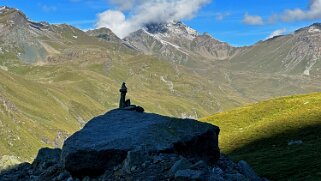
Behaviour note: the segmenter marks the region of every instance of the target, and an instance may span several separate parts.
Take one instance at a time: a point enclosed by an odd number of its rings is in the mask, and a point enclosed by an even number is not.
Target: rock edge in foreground
[[[127,157],[129,151],[140,151],[149,154],[156,154],[163,153],[180,155],[189,158],[193,158],[203,160],[209,164],[215,163],[219,159],[220,151],[219,153],[218,140],[219,128],[210,124],[200,122],[190,119],[180,119],[167,117],[155,114],[116,109],[105,114],[97,117],[88,122],[83,129],[75,133],[65,141],[62,151],[62,159],[66,168],[72,175],[79,176],[91,175],[92,176],[103,174],[107,169],[115,166],[123,162]]]
[[[267,179],[258,177],[248,164],[244,161],[240,161],[238,164],[233,162],[227,157],[221,154],[220,157],[216,163],[210,166],[206,162],[192,158],[187,158],[174,154],[161,153],[157,154],[150,154],[140,151],[129,151],[124,162],[109,168],[101,175],[97,176],[88,176],[78,177],[73,175],[68,171],[64,169],[64,165],[60,160],[61,149],[55,149],[43,148],[40,149],[37,157],[32,164],[27,163],[23,163],[3,172],[0,171],[0,181],[7,181],[17,180],[22,181],[41,181],[45,180],[62,181],[97,181],[114,180],[118,181],[127,180],[147,180],[151,181],[166,180],[188,180],[211,181],[236,181],[267,181]]]

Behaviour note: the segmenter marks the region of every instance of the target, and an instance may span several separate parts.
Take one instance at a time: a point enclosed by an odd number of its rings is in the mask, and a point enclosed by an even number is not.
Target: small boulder
[[[135,170],[136,169],[132,169],[138,166],[136,165],[142,165],[145,160],[147,156],[147,154],[145,154],[141,151],[128,151],[127,154],[127,156],[124,162],[123,169],[125,171],[128,173],[129,173]]]
[[[173,166],[171,167],[170,172],[174,174],[179,170],[182,170],[190,168],[192,164],[185,158],[183,158],[175,162]]]
[[[217,167],[215,167],[213,168],[211,173],[213,173],[215,175],[220,175],[220,176],[224,174],[224,172],[221,168]]]
[[[62,172],[58,175],[56,180],[59,181],[67,180],[70,176],[70,175],[67,171],[63,171],[65,172]]]
[[[303,144],[303,141],[301,140],[290,140],[289,142],[288,140],[288,144],[289,146],[294,145],[298,145]]]

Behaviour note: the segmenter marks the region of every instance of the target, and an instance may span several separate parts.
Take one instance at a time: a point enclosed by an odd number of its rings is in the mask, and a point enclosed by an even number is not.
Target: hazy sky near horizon
[[[121,37],[125,36],[129,33],[138,29],[146,23],[155,22],[161,22],[175,20],[182,20],[184,23],[202,33],[207,32],[217,39],[231,44],[237,46],[250,45],[267,38],[276,35],[292,33],[296,29],[309,25],[315,22],[321,22],[321,0],[214,0],[49,0],[43,1],[39,0],[35,0],[27,2],[20,0],[2,0],[0,5],[4,5],[22,10],[26,14],[28,18],[34,21],[46,21],[50,23],[67,23],[84,30],[100,27],[107,27],[112,29],[115,33]]]

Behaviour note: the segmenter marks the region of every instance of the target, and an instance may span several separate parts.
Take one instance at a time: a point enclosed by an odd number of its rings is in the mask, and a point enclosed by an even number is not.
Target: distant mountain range
[[[196,31],[180,22],[174,22],[157,24],[152,23],[122,39],[118,38],[111,30],[104,28],[85,32],[69,25],[52,25],[48,23],[31,21],[19,10],[7,7],[0,7],[0,154],[10,156],[19,156],[18,160],[26,160],[33,158],[40,146],[60,146],[63,139],[84,125],[87,120],[110,109],[116,108],[118,104],[120,84],[126,80],[129,90],[128,95],[134,104],[141,105],[146,111],[181,117],[202,117],[249,103],[268,99],[273,97],[321,91],[321,63],[321,26],[317,23],[288,35],[271,38],[248,47],[234,47],[218,40],[207,34],[201,35]]]
[[[164,24],[149,24],[144,28],[132,33],[124,39],[128,44],[147,54],[154,54],[183,64],[189,61],[196,61],[205,60],[209,61],[228,60],[236,70],[240,70],[269,73],[280,73],[302,75],[320,75],[320,70],[318,65],[321,59],[321,23],[316,23],[308,27],[302,28],[289,35],[277,36],[248,47],[233,47],[227,43],[221,42],[206,33],[201,35],[196,31],[180,22],[173,22]]]
[[[132,33],[123,39],[118,38],[110,29],[104,28],[97,29],[84,32],[74,27],[65,24],[59,25],[51,25],[45,22],[36,23],[31,21],[20,11],[14,8],[0,7],[1,21],[0,31],[1,51],[2,54],[10,54],[14,57],[29,63],[53,61],[55,55],[59,55],[59,59],[69,59],[62,56],[72,56],[70,51],[72,46],[86,45],[97,44],[97,38],[105,42],[112,43],[114,47],[122,47],[149,55],[154,55],[188,67],[194,67],[195,63],[199,66],[221,60],[227,60],[235,70],[250,71],[265,73],[280,73],[302,75],[319,75],[319,63],[321,56],[321,23],[316,23],[308,27],[302,28],[289,35],[279,36],[260,42],[252,46],[246,47],[234,47],[224,42],[220,42],[207,33],[201,35],[195,30],[187,26],[181,22],[159,23],[154,23],[146,24],[144,28]]]

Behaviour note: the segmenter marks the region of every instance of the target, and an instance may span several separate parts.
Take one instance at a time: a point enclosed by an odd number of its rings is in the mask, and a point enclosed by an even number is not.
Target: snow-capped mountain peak
[[[189,27],[183,23],[178,21],[174,21],[166,23],[150,23],[146,24],[143,28],[131,34],[124,39],[129,45],[148,54],[156,54],[174,61],[179,62],[185,62],[191,59],[202,57],[203,59],[222,60],[227,59],[233,56],[238,50],[237,50],[226,43],[221,42],[215,39],[211,36],[209,34],[201,35],[195,30]]]
[[[321,23],[316,23],[312,25],[311,25],[308,30],[309,33],[320,33],[321,31]]]
[[[152,34],[157,35],[160,37],[165,37],[169,38],[173,37],[178,38],[176,37],[182,38],[189,39],[187,40],[192,40],[200,34],[195,30],[187,26],[184,23],[180,22],[172,21],[168,23],[150,23],[145,25],[144,30]]]

